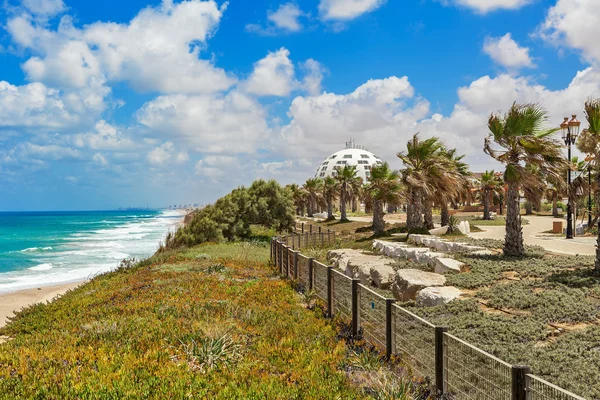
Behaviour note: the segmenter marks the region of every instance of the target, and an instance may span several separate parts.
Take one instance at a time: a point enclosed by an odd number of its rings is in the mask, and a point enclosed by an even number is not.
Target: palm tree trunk
[[[442,202],[441,207],[441,225],[444,226],[448,226],[449,224],[449,214],[448,205],[446,202]]]
[[[373,229],[375,235],[382,235],[385,231],[385,226],[384,217],[383,206],[379,200],[373,200]]]
[[[483,211],[483,220],[491,220],[490,210],[489,201],[489,194],[488,190],[484,190],[483,201],[484,210]]]
[[[433,204],[431,200],[426,198],[425,202],[424,213],[424,223],[425,227],[429,230],[434,229],[434,225],[432,212]]]
[[[358,204],[356,196],[352,196],[352,212],[355,213],[357,212],[357,207],[358,209],[357,202]]]
[[[341,222],[345,222],[348,221],[346,209],[346,183],[343,183],[341,188],[340,199],[340,215],[341,213],[340,220]]]
[[[421,193],[419,189],[411,189],[409,197],[409,201],[407,213],[407,228],[410,230],[420,229],[423,228],[422,203],[422,197]]]
[[[328,215],[327,220],[333,220],[335,219],[333,215],[333,204],[332,198],[331,196],[327,196],[327,211]]]
[[[307,204],[307,216],[309,217],[313,217],[314,215],[313,204],[313,200],[311,195],[308,199]]]
[[[515,182],[509,182],[508,185],[507,201],[506,230],[504,249],[504,254],[507,256],[522,256],[524,253],[524,247],[522,230],[520,213],[519,194],[518,184]]]
[[[552,209],[553,217],[557,218],[559,217],[558,210],[558,196],[555,192],[553,195],[552,202]]]
[[[533,213],[533,206],[532,204],[528,199],[525,203],[525,215],[532,215]]]

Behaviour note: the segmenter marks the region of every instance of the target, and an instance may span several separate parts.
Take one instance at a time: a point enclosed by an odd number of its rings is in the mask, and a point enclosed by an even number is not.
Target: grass
[[[347,363],[347,350],[343,342],[337,341],[335,327],[323,319],[318,309],[310,310],[300,305],[301,299],[287,283],[275,278],[268,264],[268,247],[259,241],[251,243],[204,245],[184,250],[163,252],[134,266],[99,276],[50,303],[36,305],[22,310],[0,333],[11,339],[0,346],[0,399],[48,398],[52,399],[191,398],[372,398],[367,392],[350,381],[342,367]]]

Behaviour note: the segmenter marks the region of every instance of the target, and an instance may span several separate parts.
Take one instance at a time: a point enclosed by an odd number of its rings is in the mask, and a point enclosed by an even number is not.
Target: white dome
[[[379,158],[372,153],[360,147],[356,148],[352,147],[336,152],[323,161],[318,168],[315,177],[323,179],[328,176],[335,176],[336,172],[336,168],[343,168],[345,165],[356,166],[357,176],[363,179],[363,182],[367,182],[370,178],[370,171],[372,167],[383,163]]]

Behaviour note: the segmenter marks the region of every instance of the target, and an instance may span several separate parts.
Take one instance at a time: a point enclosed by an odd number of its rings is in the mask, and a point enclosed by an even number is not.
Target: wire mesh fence
[[[540,378],[534,375],[528,374],[527,377],[527,400],[585,400],[584,398],[567,391]]]
[[[359,322],[364,339],[379,349],[385,351],[386,347],[386,299],[380,295],[363,285],[359,285]]]
[[[332,288],[333,310],[333,314],[347,320],[352,319],[352,279],[337,270],[332,270]]]
[[[444,362],[446,381],[448,391],[461,399],[510,400],[512,395],[512,365],[505,362],[473,346],[450,334],[444,333],[444,340],[445,355]]]
[[[298,280],[308,287],[309,283],[309,258],[301,254],[298,254]]]
[[[392,306],[394,352],[400,355],[405,362],[410,366],[414,375],[423,378],[429,378],[433,381],[435,377],[435,326],[405,309],[396,305]]]
[[[326,301],[328,294],[327,270],[327,266],[319,262],[314,262],[313,267],[314,279],[313,286],[315,293],[321,300]]]
[[[437,328],[429,322],[392,302],[366,286],[359,284],[354,286],[356,292],[353,298],[353,280],[339,271],[313,260],[312,265],[312,283],[316,296],[323,301],[332,300],[328,305],[328,314],[352,321],[354,336],[360,330],[365,340],[388,355],[395,353],[408,366],[415,378],[426,378],[440,390],[457,400],[505,400],[512,399],[543,400],[585,400],[580,397],[527,372],[528,367],[515,367],[446,332],[444,328]],[[297,279],[308,286],[310,281],[309,272],[310,259],[283,243],[292,243],[278,238],[272,242],[274,263],[283,275],[293,278],[295,261],[297,256]],[[295,243],[301,247],[306,243],[303,238]],[[317,235],[307,235],[308,242]],[[515,397],[515,389],[520,394]]]

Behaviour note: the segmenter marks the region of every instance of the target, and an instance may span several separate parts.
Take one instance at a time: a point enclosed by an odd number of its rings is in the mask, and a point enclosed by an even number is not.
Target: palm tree
[[[591,167],[595,170],[596,184],[596,189],[600,188],[600,98],[590,98],[585,104],[585,116],[590,128],[583,131],[578,140],[577,145],[578,149],[584,153],[593,155],[593,159],[590,161]],[[598,234],[596,250],[595,271],[600,274],[600,220],[598,217],[598,210],[596,210],[596,219],[598,219]],[[594,195],[598,199],[598,192]]]
[[[462,161],[465,155],[457,155],[457,149],[447,149],[443,152],[450,162],[448,166],[447,177],[445,187],[439,186],[435,192],[435,201],[440,205],[441,213],[441,226],[449,226],[449,218],[448,203],[457,201],[463,198],[471,197],[471,186],[469,178],[471,175],[468,165]]]
[[[456,176],[450,171],[455,171],[455,166],[448,156],[443,144],[438,138],[434,137],[421,141],[417,132],[407,144],[407,151],[396,154],[404,164],[405,168],[401,170],[402,180],[408,190],[407,225],[409,230],[417,230],[425,227],[423,216],[424,211],[426,222],[428,227],[432,226],[433,222],[431,217],[432,197],[435,192],[442,187],[446,189],[451,187],[450,180]]]
[[[308,217],[313,217],[319,202],[320,193],[321,195],[322,180],[318,178],[311,178],[306,181],[304,185],[304,189],[307,194],[307,213]]]
[[[345,165],[343,168],[338,168],[335,177],[340,193],[340,222],[348,222],[346,207],[347,200],[355,193],[357,193],[362,184],[362,180],[357,174],[356,166]]]
[[[335,220],[333,213],[333,203],[337,195],[338,187],[338,183],[335,179],[330,176],[324,178],[322,187],[323,191],[323,196],[326,202],[327,210],[328,218],[327,216],[327,221]]]
[[[494,170],[488,171],[486,170],[479,179],[478,184],[478,190],[484,207],[483,218],[485,220],[491,220],[490,207],[490,199],[493,198],[495,192],[497,192],[499,187],[502,187],[502,182],[498,180],[495,174]]]
[[[306,192],[303,188],[296,184],[291,184],[286,186],[291,193],[292,194],[292,198],[297,215],[302,216],[304,215],[304,211],[306,202],[306,198],[307,196]]]
[[[520,214],[519,190],[527,191],[539,184],[539,177],[550,179],[558,178],[565,163],[560,144],[550,136],[557,130],[555,129],[544,129],[542,125],[546,120],[546,111],[534,104],[521,105],[514,103],[505,115],[493,114],[489,117],[488,126],[490,133],[485,140],[484,147],[485,153],[505,165],[504,180],[508,184],[507,201],[506,230],[504,249],[504,254],[508,256],[522,256],[524,252],[524,247]],[[499,145],[501,149],[492,149],[492,141]],[[538,173],[533,173],[534,166]]]
[[[373,228],[375,236],[383,234],[385,229],[383,204],[394,205],[399,205],[401,186],[399,173],[390,169],[388,162],[372,167],[370,182],[367,189],[372,202],[373,212]]]

